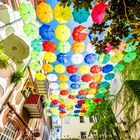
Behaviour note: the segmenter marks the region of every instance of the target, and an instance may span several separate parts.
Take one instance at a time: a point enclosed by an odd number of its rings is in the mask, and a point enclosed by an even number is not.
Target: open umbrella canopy
[[[80,89],[85,89],[89,88],[89,84],[87,83],[81,83],[80,85]]]
[[[69,86],[73,89],[78,89],[79,88],[79,84],[77,83],[73,83]]]
[[[77,72],[78,70],[78,68],[77,67],[73,65],[69,65],[66,69],[66,70],[69,74],[73,74]]]
[[[68,61],[68,59],[66,58],[68,58],[66,54],[62,53],[59,53],[57,56],[57,61],[62,64],[66,64]]]
[[[54,70],[58,73],[64,73],[66,69],[64,65],[58,64],[54,67]]]
[[[102,70],[104,74],[105,73],[108,73],[112,71],[114,67],[112,66],[114,65],[108,64],[104,66]]]
[[[42,68],[44,71],[45,72],[49,73],[53,71],[53,66],[50,64],[44,64],[43,63]]]
[[[46,76],[42,73],[39,72],[35,74],[35,78],[38,80],[42,80],[41,81],[46,79]]]
[[[45,51],[50,52],[54,52],[56,49],[56,44],[52,42],[48,41],[44,41],[42,45],[44,50]]]
[[[70,80],[73,82],[79,82],[80,80],[80,76],[75,74],[70,76]]]
[[[59,91],[55,90],[58,89],[59,87],[60,86],[56,83],[50,83],[49,86],[49,88],[54,90],[52,93],[57,94],[59,94]]]
[[[106,80],[110,80],[114,79],[115,75],[114,73],[108,73],[110,74],[106,74],[104,78]]]
[[[69,85],[66,83],[60,83],[59,88],[63,90],[64,90],[68,89]]]
[[[36,39],[31,42],[31,46],[33,49],[34,50],[37,52],[39,52],[43,51],[42,45],[42,41],[40,39]]]
[[[81,79],[83,82],[88,82],[92,80],[92,76],[90,74],[86,74],[82,76]]]
[[[102,54],[98,56],[98,62],[102,63],[100,64],[105,64],[110,61],[110,56],[111,58],[110,54]]]
[[[124,69],[124,65],[122,64],[116,64],[113,69],[114,72],[120,72]]]
[[[58,42],[57,46],[57,50],[62,53],[66,53],[70,51],[71,46],[70,46],[69,42],[64,41],[66,42],[59,41],[61,42]]]
[[[57,57],[56,57],[55,53],[50,52],[46,52],[44,55],[44,59],[47,60],[45,61],[51,63],[56,61]]]
[[[65,96],[69,94],[68,90],[62,90],[60,91],[60,95],[61,95]]]
[[[53,20],[53,11],[49,4],[47,4],[43,2],[42,2],[37,6],[36,10],[36,14],[38,18],[39,18],[41,22],[48,23]]]
[[[89,87],[92,88],[96,88],[94,89],[98,88],[99,84],[97,82],[93,82],[91,83],[90,83]]]
[[[101,81],[99,86],[103,88],[107,88],[109,86],[109,82],[105,81],[102,82]]]
[[[64,6],[60,6],[60,4],[57,4],[54,9],[54,18],[60,23],[66,23],[70,20],[71,16],[71,8],[67,6],[63,7]]]
[[[31,52],[31,56],[33,60],[38,61],[42,61],[43,59],[43,55],[40,53],[33,50]]]
[[[90,66],[88,65],[84,65],[80,66],[80,67],[78,71],[80,74],[86,74],[90,72]]]
[[[97,58],[96,54],[94,54],[90,53],[92,54],[87,54],[84,59],[85,63],[90,64],[92,64],[96,62]]]
[[[57,76],[54,74],[48,74],[47,76],[47,80],[53,82],[57,81]]]
[[[122,60],[126,63],[128,63],[132,61],[136,58],[137,55],[136,52],[131,52],[127,54],[123,57],[125,58]]]
[[[99,65],[94,65],[94,66],[90,68],[90,72],[94,74],[98,73],[102,71],[102,67]]]
[[[93,75],[93,80],[96,82],[98,82],[102,80],[103,76],[102,74],[97,74]]]
[[[71,58],[72,63],[75,64],[81,64],[83,62],[84,58],[82,54],[73,54]]]
[[[75,53],[83,53],[81,52],[85,51],[85,44],[82,42],[74,42],[72,46],[72,51]]]
[[[69,78],[68,77],[66,74],[62,74],[58,76],[58,80],[63,83],[67,82]]]
[[[90,14],[91,13],[83,8],[80,9],[76,10],[73,10],[72,14],[75,21],[79,23],[80,24],[87,21],[88,18]]]
[[[112,56],[110,61],[113,63],[117,63],[121,61],[122,59],[123,61],[124,55],[123,53],[117,53]]]
[[[32,70],[36,71],[40,71],[41,69],[41,68],[40,64],[35,61],[32,61],[29,66],[30,66]]]

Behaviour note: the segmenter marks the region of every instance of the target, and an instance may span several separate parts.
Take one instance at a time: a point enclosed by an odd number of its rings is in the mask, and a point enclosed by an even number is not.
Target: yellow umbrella
[[[72,51],[75,53],[81,53],[86,50],[84,49],[86,48],[84,43],[82,42],[74,42],[72,46]]]
[[[60,83],[59,87],[61,87],[59,88],[63,90],[68,89],[68,84],[64,83]]]
[[[39,72],[35,74],[35,78],[38,80],[45,80],[46,78],[46,77],[43,73]]]
[[[55,62],[57,58],[55,54],[55,53],[50,52],[46,52],[44,56],[44,58],[46,61],[52,63],[50,62]]]
[[[44,64],[43,63],[42,68],[45,72],[49,73],[53,71],[53,66],[50,64]]]
[[[86,103],[81,106],[87,108],[91,105],[87,103]]]
[[[53,114],[57,114],[58,113],[58,109],[55,107],[56,108],[51,108],[51,110]]]
[[[65,104],[66,106],[66,100],[60,100],[60,104]]]
[[[59,64],[55,66],[54,69],[57,73],[64,73],[66,69],[65,66],[64,66],[60,64]]]
[[[54,9],[54,16],[56,20],[60,23],[66,23],[70,20],[71,16],[71,8],[67,6],[63,7],[64,6],[60,6],[60,4],[57,4]]]
[[[96,89],[90,88],[92,89],[88,89],[87,92],[89,94],[96,94]]]
[[[66,117],[64,116],[66,115],[61,113],[59,117],[62,118]]]
[[[93,75],[93,79],[96,83],[97,82],[101,81],[103,77],[102,74],[95,74],[97,75]]]
[[[47,23],[48,23],[53,20],[53,11],[51,7],[49,7],[51,6],[43,2],[42,2],[37,6],[36,13],[37,17],[41,20],[40,21]]]
[[[81,74],[86,74],[90,72],[90,66],[86,65],[82,65],[81,67],[80,65],[79,72]]]
[[[58,99],[58,95],[54,94],[51,94],[50,97],[52,99]]]
[[[83,113],[79,113],[79,116],[85,116],[85,114]]]
[[[120,53],[117,53],[112,56],[110,61],[113,63],[117,63],[121,61],[121,59],[122,61],[124,57],[124,53],[123,55],[120,51]]]
[[[62,74],[58,76],[58,80],[63,83],[67,82],[69,79],[67,75],[66,74]]]
[[[55,35],[58,40],[62,41],[66,41],[70,38],[71,34],[70,33],[70,29],[65,25],[58,25],[55,31]]]

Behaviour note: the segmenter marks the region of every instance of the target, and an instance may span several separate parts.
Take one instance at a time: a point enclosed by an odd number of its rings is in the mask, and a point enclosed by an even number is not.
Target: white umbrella
[[[48,74],[47,76],[47,80],[52,82],[57,81],[57,76],[54,74]]]
[[[73,54],[71,58],[72,63],[75,64],[79,64],[83,62],[84,58],[82,54]]]
[[[49,86],[50,89],[54,89],[54,90],[59,88],[59,85],[56,83],[50,83]]]
[[[86,95],[86,98],[90,99],[94,97],[96,95],[89,94],[91,95],[87,94],[89,95]]]
[[[89,42],[86,48],[86,51],[89,53],[95,53],[95,46],[90,43]]]
[[[51,91],[51,94],[59,95],[60,94],[60,91],[55,89]],[[53,84],[55,84],[56,85],[56,83],[52,83],[52,86],[53,86]],[[57,85],[59,85],[57,84]]]

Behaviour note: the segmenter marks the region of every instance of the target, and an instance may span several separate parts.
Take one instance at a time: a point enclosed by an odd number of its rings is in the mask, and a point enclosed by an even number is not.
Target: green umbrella
[[[23,28],[24,32],[27,36],[28,37],[33,40],[34,39],[38,38],[39,33],[38,29],[34,24],[30,23],[26,24],[25,24]]]
[[[35,10],[31,4],[27,2],[24,2],[20,4],[19,8],[19,12],[21,17],[25,22],[30,23],[36,20],[36,14]]]
[[[70,90],[69,93],[71,95],[77,95],[78,93],[78,91],[76,90]]]
[[[101,64],[105,64],[109,61],[111,56],[109,55],[111,54],[101,54],[100,56],[99,54],[98,60]]]
[[[32,70],[36,71],[40,71],[41,69],[41,68],[40,64],[34,61],[30,63],[30,66]]]
[[[122,60],[126,63],[128,63],[132,61],[136,58],[137,55],[136,52],[131,52],[127,54],[123,57],[125,58]]]
[[[105,88],[99,87],[101,88],[98,88],[97,92],[98,90],[98,93],[106,93],[108,90]]]
[[[42,53],[37,52],[33,50],[31,52],[31,56],[33,60],[38,61],[42,61],[43,60],[43,56]]]
[[[57,47],[58,51],[62,53],[66,53],[70,51],[71,46],[70,46],[69,42],[64,41],[66,42],[59,41],[61,42],[58,42]]]
[[[60,95],[59,98],[61,100],[68,98],[66,97],[68,96],[64,96]]]
[[[139,42],[137,41],[132,41],[134,42],[130,42],[129,45],[128,43],[126,49],[123,51],[130,53],[128,52],[132,52],[136,50],[137,46],[138,44],[139,46]]]
[[[33,49],[34,50],[37,52],[39,52],[43,51],[42,43],[41,39],[36,39],[32,41],[31,42],[31,46]]]
[[[124,69],[124,65],[122,64],[116,64],[114,67],[113,71],[116,72],[120,72]]]
[[[81,83],[80,85],[80,89],[85,89],[89,88],[89,84],[87,83]]]

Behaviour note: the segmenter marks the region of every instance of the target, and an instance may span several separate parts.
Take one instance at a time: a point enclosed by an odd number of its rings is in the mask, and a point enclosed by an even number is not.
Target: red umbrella
[[[86,74],[82,76],[81,80],[84,82],[88,82],[92,80],[92,76],[90,74]]]
[[[80,104],[84,104],[86,102],[83,100],[78,100],[77,103]]]
[[[85,40],[88,34],[86,27],[85,27],[81,25],[80,25],[76,27],[75,27],[72,34],[74,40],[80,42]]]
[[[86,95],[87,93],[87,91],[85,90],[81,90],[77,93],[79,93],[79,95]]]
[[[60,114],[65,114],[67,112],[65,111],[61,111]]]
[[[93,21],[98,24],[101,24],[104,18],[105,13],[105,9],[110,7],[106,4],[104,3],[100,3],[96,5],[95,5],[93,9],[91,14],[92,18]]]
[[[102,102],[101,101],[101,99],[99,98],[97,98],[92,101],[96,103]]]
[[[59,104],[59,108],[66,108],[66,105],[65,104],[61,104],[60,106]]]
[[[73,74],[77,72],[78,70],[78,68],[76,66],[72,65],[71,65],[67,67],[66,70],[69,74]]]
[[[94,74],[98,73],[102,71],[102,67],[98,65],[93,65],[95,66],[91,67],[90,72]]]
[[[60,94],[64,96],[69,94],[70,93],[66,90],[62,90],[61,89]]]
[[[96,89],[97,88],[99,84],[97,82],[93,82],[91,83],[90,83],[89,87],[91,88],[95,88]]]
[[[42,45],[44,49],[44,51],[50,52],[54,52],[56,49],[56,44],[52,42],[48,41],[44,41]]]
[[[69,95],[68,98],[71,99],[76,99],[76,96],[74,95]]]
[[[84,109],[79,112],[83,113],[86,113],[87,111],[88,110]]]
[[[51,104],[58,104],[60,102],[57,100],[53,100],[52,99]]]

